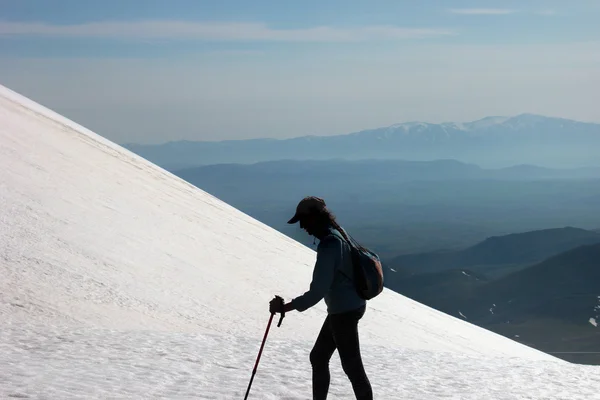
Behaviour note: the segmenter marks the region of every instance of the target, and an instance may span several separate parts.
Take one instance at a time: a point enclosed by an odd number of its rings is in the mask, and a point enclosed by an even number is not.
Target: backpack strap
[[[352,257],[352,244],[347,241],[340,232],[335,229],[331,229],[330,232],[324,239],[334,236],[338,238],[343,242],[341,243],[346,243],[350,248],[350,257]],[[353,278],[352,277],[347,275],[341,268],[338,268],[337,271],[353,282]]]

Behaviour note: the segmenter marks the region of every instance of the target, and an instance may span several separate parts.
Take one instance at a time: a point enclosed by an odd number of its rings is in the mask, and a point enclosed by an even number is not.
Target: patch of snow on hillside
[[[465,125],[462,123],[448,122],[444,122],[446,123],[442,123],[441,126],[448,129],[452,129],[461,131],[465,130]]]
[[[600,296],[598,296],[598,306],[597,304],[594,308],[595,317],[590,318],[589,321],[593,326],[597,327],[597,322],[600,318]]]
[[[419,132],[427,128],[432,124],[421,122],[404,122],[406,123],[402,123],[394,124],[389,126],[388,129],[399,130],[403,131],[405,133],[409,133],[413,131]]]
[[[549,119],[543,116],[534,114],[525,113],[507,119],[502,123],[504,127],[508,127],[514,130],[526,130],[531,129],[541,124],[547,123]],[[552,118],[557,122],[565,119],[557,118]]]
[[[491,116],[493,117],[488,117],[475,121],[470,122],[463,124],[466,130],[476,130],[485,129],[497,125],[501,124],[507,121],[510,117],[498,116]]]

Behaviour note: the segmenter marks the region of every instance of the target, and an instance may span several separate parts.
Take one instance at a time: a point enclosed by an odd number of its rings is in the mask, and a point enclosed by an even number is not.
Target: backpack
[[[353,276],[352,280],[358,295],[365,300],[369,300],[377,296],[383,291],[384,283],[383,270],[379,256],[375,253],[359,244],[345,232],[352,241],[344,239],[344,234],[340,233],[339,237],[348,244],[351,250],[351,254],[353,269]]]

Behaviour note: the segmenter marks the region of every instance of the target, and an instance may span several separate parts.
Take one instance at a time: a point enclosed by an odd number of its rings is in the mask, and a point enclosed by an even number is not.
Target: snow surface
[[[503,123],[510,119],[510,117],[502,116],[493,116],[491,117],[486,117],[482,119],[476,121],[470,122],[463,124],[466,130],[473,130],[489,128]]]
[[[404,130],[405,133],[407,133],[415,128],[423,129],[429,127],[431,124],[423,122],[415,121],[411,121],[413,122],[407,122],[394,124],[389,126],[388,128],[393,129],[400,129]]]
[[[315,252],[132,153],[9,89],[0,86],[0,358],[0,398],[70,399],[75,398],[194,398],[217,399],[243,398],[268,320],[268,302],[276,293],[288,299],[308,289]],[[515,399],[587,399],[599,396],[598,367],[573,365],[427,307],[386,289],[379,297],[371,301],[360,328],[364,359],[378,399]],[[307,358],[326,312],[323,302],[304,313],[290,313],[279,328],[273,323],[249,398],[265,399],[305,399],[310,397],[310,366]],[[352,398],[350,386],[342,373],[337,355],[332,360],[332,398]]]

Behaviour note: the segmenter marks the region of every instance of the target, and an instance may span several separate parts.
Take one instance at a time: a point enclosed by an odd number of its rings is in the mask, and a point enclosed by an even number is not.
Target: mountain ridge
[[[190,139],[172,140],[154,144],[146,144],[135,142],[123,142],[118,144],[126,148],[129,146],[154,146],[171,145],[181,143],[187,144],[194,143],[221,143],[244,142],[279,142],[294,141],[302,139],[335,138],[353,136],[387,130],[392,130],[400,128],[408,128],[431,127],[438,126],[452,128],[466,132],[482,128],[487,128],[509,122],[540,121],[566,122],[572,124],[583,124],[595,126],[600,126],[600,123],[580,121],[578,120],[560,117],[554,117],[531,113],[522,113],[511,116],[488,116],[475,120],[463,122],[448,121],[437,123],[422,121],[410,121],[395,123],[392,124],[332,135],[318,135],[310,134],[284,138],[268,137],[262,137],[243,139],[203,140],[194,140]]]
[[[520,268],[582,245],[600,243],[600,234],[594,231],[573,227],[564,227],[491,236],[476,244],[464,249],[401,255],[392,259],[387,262],[388,266],[406,275],[412,275],[424,273],[438,272],[460,268],[465,269],[477,267],[476,272],[486,274],[486,269],[503,267],[510,271]]]
[[[555,307],[543,307],[539,305],[546,301],[566,301],[587,296],[589,303],[588,307],[577,311],[570,309],[562,316],[582,325],[588,324],[589,317],[593,315],[597,317],[598,313],[593,313],[594,307],[598,304],[597,300],[600,295],[600,289],[596,284],[600,279],[600,241],[596,243],[581,245],[551,256],[542,261],[498,279],[483,286],[477,290],[479,300],[485,297],[492,299],[498,308],[493,315],[496,322],[501,322],[504,317],[502,308],[498,304],[512,308],[511,319],[522,319],[532,312],[537,313],[543,312],[545,317],[556,317],[553,313],[560,313],[561,310]],[[533,306],[526,306],[518,302],[519,297],[531,302],[536,301],[540,304]]]
[[[368,168],[383,167],[387,168],[377,172],[388,172],[390,168],[394,168],[399,172],[424,172],[428,170],[439,173],[439,179],[444,179],[443,173],[450,171],[460,173],[465,173],[464,178],[491,179],[555,179],[578,177],[589,179],[600,178],[600,167],[553,168],[530,164],[520,164],[497,168],[486,168],[476,164],[453,159],[417,160],[395,159],[379,159],[375,158],[361,159],[353,159],[334,158],[330,159],[283,159],[260,161],[248,164],[243,163],[227,162],[174,169],[173,173],[189,175],[197,171],[208,170],[228,169],[232,171],[252,170],[267,171],[269,166],[273,167],[273,173],[282,173],[289,172],[289,168],[294,167],[298,170],[319,170],[323,173],[328,173],[330,168],[341,170],[351,168]],[[440,169],[435,171],[436,166]]]
[[[386,269],[386,284],[394,290],[429,306],[549,353],[557,353],[559,357],[570,361],[600,365],[600,330],[597,325],[600,320],[600,289],[597,284],[600,280],[600,239],[592,243],[577,245],[538,261],[533,262],[497,277],[490,276],[485,269],[470,270],[468,266],[459,267],[455,265],[446,269],[410,274],[394,268]]]
[[[244,139],[217,141],[173,141],[160,145],[122,144],[126,148],[169,170],[205,165],[225,163],[253,163],[263,161],[287,159],[308,159],[317,160],[338,158],[353,159],[400,159],[413,160],[456,159],[464,162],[496,167],[503,167],[515,164],[531,163],[556,167],[575,167],[600,166],[600,156],[590,149],[600,146],[600,124],[588,123],[564,119],[524,114],[506,119],[491,117],[465,124],[448,124],[406,123],[330,136],[303,136],[281,139]]]

